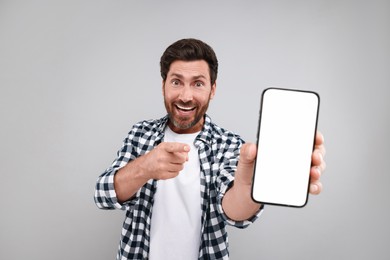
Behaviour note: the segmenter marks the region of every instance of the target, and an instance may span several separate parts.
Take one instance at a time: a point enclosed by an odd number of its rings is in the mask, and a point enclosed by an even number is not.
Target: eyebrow
[[[202,79],[207,80],[207,78],[203,75],[196,75],[198,76],[194,76],[190,79],[195,80]],[[173,73],[168,76],[172,77],[176,77],[180,79],[182,79],[185,77],[182,75],[177,73]]]

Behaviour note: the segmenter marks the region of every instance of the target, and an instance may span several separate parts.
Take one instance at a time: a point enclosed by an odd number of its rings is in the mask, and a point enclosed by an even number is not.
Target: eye
[[[195,86],[198,87],[203,87],[205,84],[201,81],[197,81],[196,83],[195,81]]]
[[[179,86],[180,85],[180,81],[177,79],[173,79],[171,82],[172,86]]]

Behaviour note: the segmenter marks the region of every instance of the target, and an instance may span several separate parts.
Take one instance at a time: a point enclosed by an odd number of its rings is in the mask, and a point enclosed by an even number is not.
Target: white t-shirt
[[[199,133],[189,134],[176,134],[168,127],[166,127],[164,142],[180,142],[190,145],[189,160],[184,164],[184,168],[176,178],[157,181],[157,190],[155,194],[151,222],[149,260],[183,260],[198,259],[201,234],[201,207],[200,184],[200,167],[198,151],[193,144],[196,137]]]

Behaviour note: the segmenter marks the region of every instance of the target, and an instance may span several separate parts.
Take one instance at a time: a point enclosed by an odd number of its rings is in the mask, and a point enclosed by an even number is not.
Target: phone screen
[[[310,177],[311,159],[312,153],[314,146],[319,107],[319,95],[314,92],[308,91],[273,88],[269,88],[263,91],[260,113],[257,144],[258,150],[256,159],[252,190],[252,198],[256,201],[265,204],[269,204],[296,207],[301,207],[305,206],[307,202]]]

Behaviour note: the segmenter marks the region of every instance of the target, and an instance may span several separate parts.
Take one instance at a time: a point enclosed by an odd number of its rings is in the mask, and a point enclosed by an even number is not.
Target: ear
[[[164,92],[165,88],[164,85],[165,87],[165,80],[162,80],[162,94],[164,97],[165,94],[165,90]]]
[[[216,84],[216,80],[213,85],[211,87],[210,100],[214,98],[216,90],[217,82]]]

